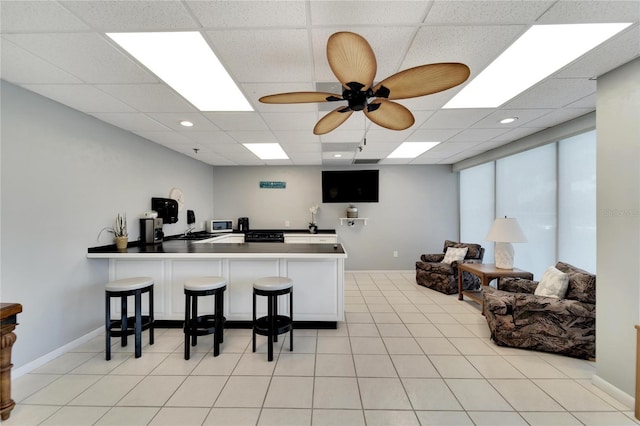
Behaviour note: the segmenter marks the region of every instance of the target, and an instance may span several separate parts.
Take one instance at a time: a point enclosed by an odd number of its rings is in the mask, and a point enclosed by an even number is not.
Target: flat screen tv
[[[379,202],[379,170],[350,170],[348,171],[322,171],[322,203],[345,203],[368,202]]]

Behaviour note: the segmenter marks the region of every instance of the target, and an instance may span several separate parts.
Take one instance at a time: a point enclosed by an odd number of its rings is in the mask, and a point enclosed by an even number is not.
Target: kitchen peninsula
[[[235,233],[198,241],[174,239],[153,245],[134,245],[119,251],[113,246],[90,248],[86,257],[93,259],[104,259],[109,261],[109,280],[135,276],[149,276],[154,278],[154,313],[156,321],[176,324],[184,319],[184,298],[183,285],[185,280],[198,276],[223,276],[227,281],[224,314],[229,324],[246,324],[252,320],[252,285],[257,278],[268,276],[288,276],[294,281],[294,320],[311,326],[332,327],[344,319],[344,259],[348,256],[335,234],[293,234],[283,242],[224,242],[237,240],[243,236]],[[202,299],[202,309],[213,309],[212,301]],[[258,305],[258,312],[266,312],[266,306]]]

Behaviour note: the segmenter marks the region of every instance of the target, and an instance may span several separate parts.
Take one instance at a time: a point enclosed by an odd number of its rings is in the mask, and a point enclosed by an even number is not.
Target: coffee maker
[[[163,228],[163,218],[140,218],[140,244],[158,244],[162,242],[164,237]]]
[[[242,232],[249,231],[249,218],[247,217],[239,217],[238,220],[238,231],[244,231]]]

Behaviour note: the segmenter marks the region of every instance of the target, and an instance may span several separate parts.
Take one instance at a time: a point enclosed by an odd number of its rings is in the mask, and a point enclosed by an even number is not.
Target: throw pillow
[[[465,257],[467,253],[468,247],[460,248],[448,247],[444,258],[442,262],[445,263],[450,264],[455,261],[461,262]]]
[[[535,295],[556,298],[564,298],[568,288],[569,274],[564,273],[552,266],[545,271],[539,283],[534,292]]]

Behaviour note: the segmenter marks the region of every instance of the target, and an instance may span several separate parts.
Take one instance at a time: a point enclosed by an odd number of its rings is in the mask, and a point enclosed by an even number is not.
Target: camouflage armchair
[[[595,302],[596,276],[566,263],[558,262],[555,267],[569,276],[568,289],[564,299],[558,299],[533,295],[538,282],[519,278],[504,278],[500,280],[499,290],[489,287],[483,288],[483,295],[485,314],[494,342],[499,345],[550,352],[581,358],[595,358],[595,319],[596,307]]]
[[[484,252],[485,250],[478,244],[460,243],[446,240],[444,244],[443,253],[433,254],[423,254],[420,261],[416,261],[416,280],[417,284],[421,285],[446,294],[453,294],[458,292],[458,262],[455,261],[450,264],[442,262],[448,247],[460,248],[467,247],[468,251],[462,263],[482,263]],[[475,290],[480,288],[480,282],[479,278],[467,272],[463,272],[463,286],[464,290]]]

